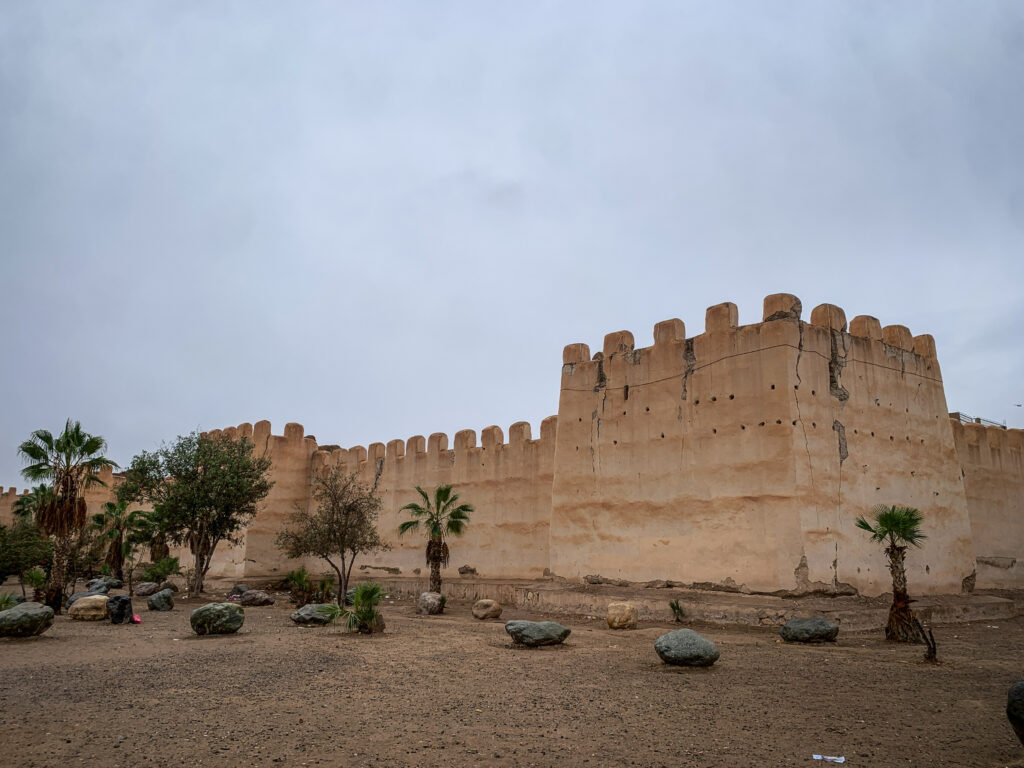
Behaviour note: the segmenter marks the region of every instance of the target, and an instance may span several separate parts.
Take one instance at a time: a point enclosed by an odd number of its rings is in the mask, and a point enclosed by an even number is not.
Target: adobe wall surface
[[[339,465],[347,472],[357,472],[368,486],[376,482],[383,505],[377,527],[393,549],[359,560],[364,573],[400,573],[408,576],[424,568],[425,537],[420,533],[397,537],[398,524],[408,518],[399,508],[419,499],[415,486],[431,490],[441,483],[453,484],[462,499],[478,509],[464,535],[452,544],[453,558],[445,575],[458,577],[457,567],[470,564],[483,577],[542,577],[548,565],[548,539],[555,424],[554,416],[542,423],[540,439],[532,439],[530,425],[522,421],[510,426],[508,442],[497,425],[482,430],[479,446],[474,430],[457,432],[450,449],[446,434],[412,438],[343,449],[337,446],[318,446],[314,437],[304,435],[302,425],[287,424],[284,437],[270,435],[268,421],[256,424],[257,450],[265,445],[273,462],[271,476],[275,483],[262,511],[247,531],[244,545],[230,562],[215,563],[210,575],[259,577],[283,574],[301,564],[283,556],[274,541],[297,506],[310,506],[313,474],[326,467]],[[328,566],[315,558],[303,562],[312,573],[326,572]],[[250,426],[242,424],[234,433],[247,434]],[[241,571],[231,569],[241,561]]]
[[[322,446],[297,423],[275,436],[268,421],[228,428],[225,434],[248,437],[272,459],[273,489],[237,547],[219,546],[209,575],[231,579],[278,577],[303,563],[315,575],[329,570],[322,561],[285,559],[274,542],[295,508],[310,508],[312,479],[325,466],[340,465],[376,486],[383,502],[378,529],[393,549],[360,560],[357,574],[406,577],[425,571],[422,535],[396,536],[402,506],[419,498],[414,488],[450,483],[476,510],[464,536],[454,540],[446,579],[458,578],[457,567],[471,565],[482,578],[537,579],[550,575],[575,580],[590,576],[631,582],[668,581],[714,589],[790,594],[881,594],[892,586],[884,554],[854,522],[878,503],[911,505],[923,511],[926,542],[908,554],[908,575],[913,593],[954,593],[978,587],[1024,587],[1024,485],[1020,431],[950,422],[933,339],[864,315],[847,322],[843,309],[821,304],[804,319],[801,302],[789,293],[765,298],[762,322],[739,327],[737,307],[727,302],[707,309],[704,333],[690,338],[681,319],[657,323],[652,347],[638,348],[627,330],[609,334],[595,355],[582,343],[564,349],[558,415],[545,419],[535,440],[526,422],[511,425],[507,439],[499,427],[457,432],[451,442],[444,433],[355,447]],[[119,480],[110,475],[109,487],[90,490],[90,512],[97,512]],[[16,492],[0,492],[0,523],[9,519]]]
[[[960,423],[959,419],[950,421],[958,455],[962,463],[964,484],[971,513],[972,532],[977,558],[977,588],[1024,588],[1024,461],[1022,457],[1024,430]]]
[[[841,309],[824,305],[813,311],[810,324],[802,322],[800,301],[788,294],[766,298],[763,323],[738,327],[736,306],[727,303],[708,309],[705,333],[688,339],[681,320],[658,323],[653,347],[635,350],[630,332],[611,333],[592,360],[586,344],[569,345],[564,352],[551,533],[551,571],[572,579],[591,574],[630,581],[669,580],[756,591],[884,592],[892,584],[882,555],[853,521],[878,502],[907,504],[924,509],[930,538],[927,557],[910,557],[909,577],[919,592],[958,592],[974,566],[966,502],[953,447],[939,372],[930,336],[913,339],[903,329],[882,328],[874,318],[856,318],[850,335]]]

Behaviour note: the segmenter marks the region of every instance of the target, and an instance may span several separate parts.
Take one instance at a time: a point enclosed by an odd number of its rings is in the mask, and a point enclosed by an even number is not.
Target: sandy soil
[[[279,766],[729,766],[822,766],[811,753],[846,756],[848,766],[1024,766],[1024,753],[1004,716],[1006,690],[1024,674],[1024,620],[938,628],[940,666],[922,663],[922,647],[888,646],[876,634],[846,634],[835,645],[815,647],[780,644],[774,631],[695,627],[718,645],[722,659],[709,670],[680,670],[663,665],[652,650],[655,637],[679,625],[643,625],[636,631],[612,632],[601,622],[565,622],[574,629],[565,646],[531,650],[510,648],[502,620],[542,617],[508,609],[500,621],[475,622],[465,604],[450,604],[444,617],[416,617],[409,601],[390,601],[384,608],[388,632],[374,637],[347,635],[339,629],[305,629],[292,625],[285,600],[271,608],[246,608],[246,624],[236,636],[198,638],[189,631],[188,612],[207,600],[179,600],[173,613],[152,613],[136,598],[142,626],[73,622],[63,615],[42,638],[0,641],[3,676],[0,688],[0,766]]]

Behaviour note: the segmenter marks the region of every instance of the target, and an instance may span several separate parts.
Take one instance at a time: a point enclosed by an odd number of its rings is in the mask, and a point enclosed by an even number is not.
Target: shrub
[[[143,581],[161,583],[171,576],[180,574],[180,566],[178,557],[165,557],[156,562],[148,564],[143,567],[142,576]]]
[[[372,582],[362,582],[354,588],[353,605],[352,609],[346,609],[335,603],[327,604],[318,609],[321,614],[325,616],[333,623],[342,618],[350,630],[355,630],[360,633],[367,634],[383,631],[383,623],[382,616],[377,608],[383,597],[383,587],[379,584]]]
[[[669,604],[673,614],[674,621],[677,623],[682,623],[685,613],[678,600],[673,600]]]
[[[16,597],[13,593],[0,593],[0,611],[4,611],[14,607],[17,603],[18,605]]]

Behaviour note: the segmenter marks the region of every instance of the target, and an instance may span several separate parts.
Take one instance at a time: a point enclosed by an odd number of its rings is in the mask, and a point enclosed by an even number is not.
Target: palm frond
[[[420,526],[420,520],[408,520],[401,523],[398,528],[399,535],[403,535],[407,532],[415,530]]]

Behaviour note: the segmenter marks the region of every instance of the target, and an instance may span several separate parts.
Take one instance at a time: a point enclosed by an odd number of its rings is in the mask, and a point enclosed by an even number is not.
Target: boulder
[[[40,635],[52,625],[54,617],[53,609],[40,603],[34,602],[23,602],[8,610],[0,612],[0,637],[28,637]]]
[[[502,612],[502,606],[496,601],[488,599],[481,599],[476,601],[472,609],[472,613],[475,618],[482,620],[499,618]]]
[[[614,629],[637,629],[638,613],[637,608],[633,603],[627,602],[617,602],[608,604],[606,620],[609,628]]]
[[[190,623],[194,632],[199,635],[222,634],[228,634],[236,632],[244,623],[244,608],[234,603],[211,603],[193,610],[190,616]]]
[[[1006,713],[1012,727],[1022,745],[1024,745],[1024,680],[1020,680],[1009,689],[1007,702]]]
[[[85,621],[96,621],[108,619],[108,610],[107,606],[109,598],[105,595],[90,595],[82,597],[75,601],[68,610],[68,614],[71,619]]]
[[[84,597],[99,595],[107,595],[109,588],[101,585],[101,586],[94,590],[72,594],[66,601],[65,606],[69,608],[72,605],[78,600]]]
[[[424,592],[419,596],[416,606],[416,613],[423,614],[432,615],[441,613],[443,606],[441,594],[434,592]]]
[[[152,595],[159,591],[160,591],[160,585],[154,582],[143,582],[133,588],[136,596],[147,597]]]
[[[156,611],[170,611],[174,609],[173,592],[169,589],[165,589],[157,592],[148,597],[147,604],[149,610]]]
[[[121,580],[110,576],[101,576],[89,581],[86,585],[87,591],[98,591],[96,587],[105,586],[109,589],[118,589],[122,588],[123,584]]]
[[[302,626],[323,626],[329,623],[329,618],[320,613],[319,609],[331,604],[319,604],[311,603],[303,606],[291,614],[291,620],[295,623]]]
[[[159,585],[159,590],[169,589],[173,592],[177,593],[179,591],[179,587],[173,582],[168,580],[166,580]]]
[[[344,599],[344,605],[353,605],[354,602],[355,588],[351,588],[346,591]]]
[[[793,618],[786,622],[779,632],[782,639],[787,642],[813,643],[834,642],[839,632],[839,625],[824,618]]]
[[[107,605],[108,611],[112,624],[130,623],[130,620],[133,614],[133,610],[130,596],[126,595],[117,595],[109,598]]]
[[[667,664],[683,666],[700,667],[712,666],[718,659],[720,654],[714,643],[694,631],[686,629],[671,632],[661,636],[655,642],[655,649],[660,658]]]
[[[240,597],[246,592],[250,590],[250,587],[244,584],[237,584],[233,586],[228,595],[228,597],[236,596]]]
[[[249,590],[242,594],[239,601],[242,606],[266,606],[273,605],[276,600],[266,592],[261,590]]]
[[[571,633],[571,629],[555,622],[549,621],[537,622],[521,620],[516,620],[505,623],[505,630],[512,638],[515,643],[531,647],[561,644]]]

